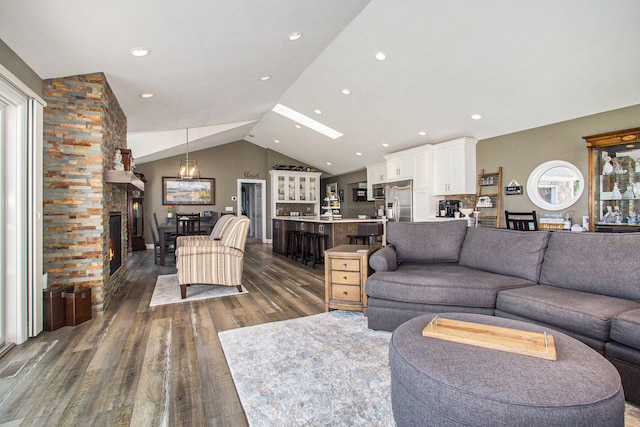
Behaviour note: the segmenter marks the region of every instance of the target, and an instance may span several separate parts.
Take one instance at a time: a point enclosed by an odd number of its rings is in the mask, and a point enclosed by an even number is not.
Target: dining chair
[[[538,225],[537,219],[537,215],[535,210],[530,212],[510,212],[505,209],[505,219],[508,229],[523,231],[535,231],[539,230]]]

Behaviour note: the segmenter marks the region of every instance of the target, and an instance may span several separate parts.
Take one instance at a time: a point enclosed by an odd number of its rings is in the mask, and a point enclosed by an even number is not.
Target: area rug
[[[187,297],[184,299],[181,298],[180,287],[178,281],[177,274],[166,275],[158,276],[149,307],[169,304],[180,303],[225,296],[246,294],[249,292],[243,287],[242,292],[238,292],[237,288],[233,286],[199,285],[192,285],[187,288]]]
[[[390,371],[388,365],[388,346],[391,334],[387,332],[368,330],[366,318],[359,312],[333,311],[312,316],[220,332],[219,337],[243,407],[251,426],[316,426],[323,425],[340,426],[391,426],[395,425],[390,403]]]
[[[332,311],[318,315],[220,332],[219,337],[241,402],[251,426],[395,426],[390,402],[390,372],[388,364],[388,349],[391,333],[368,330],[366,318],[359,312]],[[640,407],[626,403],[625,427],[640,427]]]

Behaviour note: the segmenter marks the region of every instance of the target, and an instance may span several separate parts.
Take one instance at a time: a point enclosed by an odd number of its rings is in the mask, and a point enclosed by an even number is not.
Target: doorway
[[[266,180],[250,179],[238,179],[237,183],[237,212],[248,217],[250,220],[249,236],[258,239],[263,243],[267,243],[266,236]]]

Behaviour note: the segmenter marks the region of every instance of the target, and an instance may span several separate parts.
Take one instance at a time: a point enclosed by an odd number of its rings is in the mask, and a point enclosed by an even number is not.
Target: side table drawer
[[[361,302],[361,288],[358,286],[356,286],[333,284],[331,288],[332,290],[332,300],[338,300],[354,302]]]
[[[356,285],[360,285],[360,272],[340,271],[331,271],[331,283],[333,284]]]
[[[349,259],[331,258],[331,270],[356,271],[360,271],[360,260],[356,259]]]

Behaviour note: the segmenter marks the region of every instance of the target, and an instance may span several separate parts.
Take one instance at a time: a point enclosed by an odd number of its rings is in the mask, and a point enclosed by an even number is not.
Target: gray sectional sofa
[[[369,264],[375,272],[366,281],[368,299],[368,323],[370,328],[391,331],[409,319],[428,313],[464,312],[485,314],[526,321],[546,326],[574,337],[603,354],[620,372],[627,400],[640,403],[640,233],[525,232],[500,229],[468,228],[466,221],[387,223],[387,245],[371,255]]]

